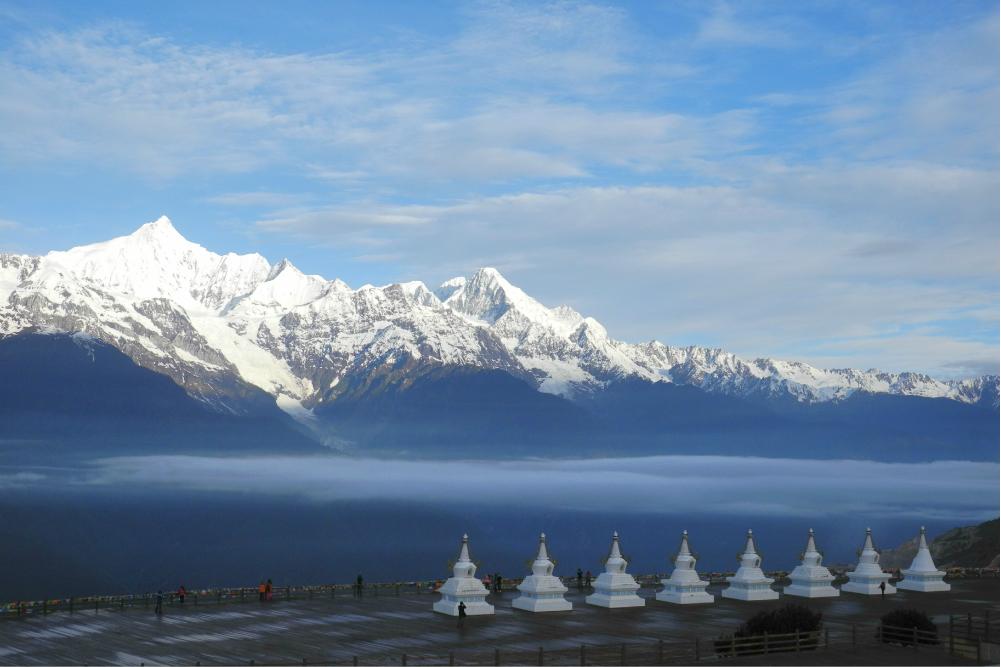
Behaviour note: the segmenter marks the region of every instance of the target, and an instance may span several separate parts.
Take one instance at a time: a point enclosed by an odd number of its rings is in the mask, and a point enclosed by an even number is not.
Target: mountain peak
[[[147,238],[151,238],[160,240],[183,241],[187,241],[177,230],[174,226],[170,218],[165,215],[161,215],[157,220],[143,224],[130,237]]]

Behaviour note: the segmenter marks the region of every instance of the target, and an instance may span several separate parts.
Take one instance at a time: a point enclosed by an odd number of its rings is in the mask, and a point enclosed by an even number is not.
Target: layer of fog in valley
[[[597,573],[612,530],[620,531],[634,572],[667,572],[681,529],[689,529],[704,571],[732,570],[747,527],[755,530],[768,569],[791,569],[802,549],[807,528],[814,528],[829,562],[851,563],[865,528],[871,525],[881,547],[894,547],[926,524],[932,534],[997,516],[998,464],[954,461],[915,464],[725,457],[674,456],[582,460],[458,461],[434,462],[325,457],[246,457],[145,456],[98,459],[78,467],[38,467],[0,470],[0,540],[13,547],[11,563],[0,574],[0,589],[6,599],[154,590],[161,588],[254,584],[265,576],[280,584],[348,582],[361,571],[369,581],[443,578],[462,532],[468,532],[484,571],[520,576],[540,531],[546,531],[564,574],[581,567]]]

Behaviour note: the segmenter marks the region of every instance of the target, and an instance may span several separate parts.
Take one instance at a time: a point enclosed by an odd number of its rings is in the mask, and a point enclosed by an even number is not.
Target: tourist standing
[[[155,599],[154,613],[157,615],[162,615],[163,611],[163,595],[162,590],[158,590]]]
[[[589,588],[591,587],[592,581],[592,575],[590,571],[588,570],[585,575],[585,586]]]
[[[464,625],[464,621],[466,617],[466,606],[464,601],[460,601],[458,607],[458,627],[461,629]]]
[[[177,596],[180,604],[184,604],[186,595],[186,588],[182,583],[177,590]]]
[[[363,596],[363,576],[359,573],[356,579],[356,596],[360,598]]]
[[[576,575],[577,583],[577,587],[578,591],[583,591],[583,572],[581,568],[578,568]]]
[[[258,587],[259,599],[260,603],[265,601],[266,589],[266,585],[264,581],[260,581]]]
[[[272,581],[269,577],[266,582],[265,587],[265,601],[272,601],[272,594],[273,586]]]

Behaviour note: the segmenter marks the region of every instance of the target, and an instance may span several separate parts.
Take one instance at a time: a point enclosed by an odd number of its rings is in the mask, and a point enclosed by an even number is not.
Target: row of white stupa
[[[868,527],[856,568],[847,574],[849,580],[840,590],[831,586],[834,576],[821,564],[823,556],[817,549],[812,528],[799,565],[789,575],[791,584],[784,589],[784,594],[809,598],[836,597],[842,591],[866,595],[893,594],[897,589],[889,584],[890,574],[884,573],[879,565],[879,554],[874,547],[871,531]],[[494,614],[494,607],[486,602],[487,591],[483,583],[475,577],[477,567],[469,555],[468,536],[464,535],[452,576],[440,587],[441,599],[433,604],[434,611],[456,616],[461,601],[468,615]],[[555,565],[548,553],[544,532],[530,574],[517,588],[521,594],[511,602],[514,608],[533,612],[566,611],[572,609],[572,603],[563,597],[568,589],[553,573]],[[636,593],[640,586],[626,570],[627,563],[620,550],[618,532],[614,535],[604,570],[593,583],[594,593],[585,598],[587,604],[610,608],[644,606],[646,601]],[[679,604],[713,603],[716,599],[705,590],[709,582],[700,578],[695,568],[696,557],[690,549],[687,530],[682,533],[680,549],[674,560],[675,568],[670,578],[660,581],[665,587],[654,597],[660,601]],[[764,575],[751,530],[748,530],[744,552],[738,555],[740,566],[735,575],[727,578],[730,585],[722,591],[722,597],[744,601],[773,600],[780,595],[770,587],[774,580]],[[932,559],[922,526],[917,553],[910,567],[902,572],[904,579],[897,584],[897,588],[922,592],[949,591],[951,586],[942,580],[946,573],[937,569]]]

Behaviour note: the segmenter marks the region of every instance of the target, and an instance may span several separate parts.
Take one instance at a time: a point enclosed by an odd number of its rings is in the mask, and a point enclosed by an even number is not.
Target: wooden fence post
[[[763,636],[763,643],[764,653],[767,654],[769,653],[769,648],[768,633],[764,631]]]
[[[795,649],[797,653],[800,652],[800,631],[797,630],[796,633],[796,639],[795,637],[796,643],[796,647]]]
[[[405,652],[402,656],[401,661],[401,666],[406,667],[407,663],[407,655]]]
[[[355,667],[359,666],[358,665],[358,657],[356,654],[354,657],[353,655],[352,665]]]
[[[918,632],[917,627],[913,627],[915,628],[912,628],[912,639],[915,651],[918,647]]]
[[[537,664],[540,666],[544,665],[544,649],[541,645],[538,649],[538,660]]]
[[[663,664],[664,660],[664,643],[663,639],[658,639],[658,657],[657,661],[658,665]]]
[[[736,656],[735,643],[735,637],[731,634],[730,641],[730,651],[731,655],[735,657]]]

